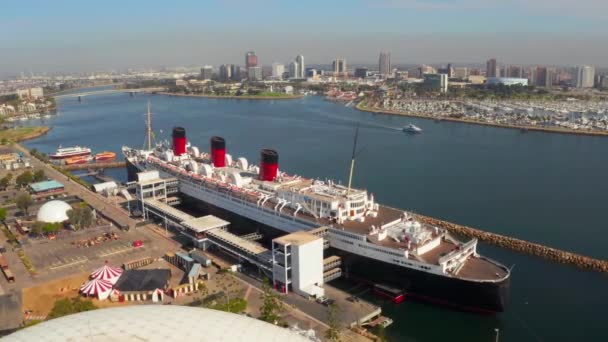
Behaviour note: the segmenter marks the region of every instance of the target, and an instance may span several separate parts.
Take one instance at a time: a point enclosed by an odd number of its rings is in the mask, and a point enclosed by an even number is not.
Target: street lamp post
[[[501,331],[497,328],[494,329],[495,333],[495,342],[499,342],[499,331]]]

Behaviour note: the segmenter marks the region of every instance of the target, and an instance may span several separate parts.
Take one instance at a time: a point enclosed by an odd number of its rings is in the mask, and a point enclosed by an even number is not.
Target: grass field
[[[47,133],[51,128],[44,126],[29,126],[27,127],[23,127],[11,128],[0,130],[0,142],[17,142],[38,137]]]

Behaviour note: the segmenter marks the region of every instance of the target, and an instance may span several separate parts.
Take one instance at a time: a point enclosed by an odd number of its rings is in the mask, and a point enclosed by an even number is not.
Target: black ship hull
[[[389,284],[397,286],[406,292],[406,297],[450,307],[460,310],[484,313],[496,313],[504,311],[509,295],[509,288],[510,278],[497,282],[488,282],[470,281],[431,273],[382,262],[362,256],[344,252],[339,249],[334,252],[342,257],[344,274],[349,277],[367,282]]]
[[[352,278],[371,283],[382,283],[391,284],[398,287],[406,292],[406,297],[415,299],[461,310],[483,313],[496,313],[504,311],[509,294],[509,278],[499,282],[478,282],[443,276],[386,263],[373,259],[331,248],[328,255],[338,255],[342,257],[344,274]],[[211,214],[231,222],[230,231],[239,234],[244,234],[257,231],[262,233],[264,237],[261,242],[269,246],[272,239],[287,233],[276,228],[271,227],[192,197],[183,194],[179,194],[182,199],[181,209],[196,215],[204,215]],[[129,180],[135,180],[139,169],[127,161],[127,167]]]

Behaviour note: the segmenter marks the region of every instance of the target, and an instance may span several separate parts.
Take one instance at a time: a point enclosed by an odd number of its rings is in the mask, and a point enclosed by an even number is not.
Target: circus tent
[[[81,293],[88,296],[97,296],[101,300],[106,299],[110,294],[113,285],[110,281],[101,279],[93,279],[83,284],[80,288]]]
[[[116,283],[118,279],[121,275],[123,271],[121,268],[115,267],[110,266],[106,264],[91,273],[91,278],[93,279],[108,280],[112,285]]]

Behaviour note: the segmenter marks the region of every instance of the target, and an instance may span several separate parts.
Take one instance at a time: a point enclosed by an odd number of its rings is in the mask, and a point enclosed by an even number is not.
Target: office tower
[[[576,78],[576,87],[581,88],[592,88],[594,85],[595,72],[594,67],[585,65],[577,67]]]
[[[213,72],[213,67],[208,65],[207,65],[202,68],[201,69],[200,73],[201,79],[206,80],[208,80],[212,78]]]
[[[258,66],[258,58],[254,51],[250,51],[246,53],[245,60],[245,64],[247,72],[249,71],[249,68]]]
[[[333,65],[334,75],[337,76],[346,76],[347,74],[347,69],[346,60],[342,58],[337,58],[333,61]]]
[[[250,66],[248,70],[248,79],[251,81],[260,81],[263,79],[262,68],[258,66]]]
[[[488,60],[486,66],[486,77],[499,77],[499,71],[496,59],[493,58]]]
[[[356,70],[354,74],[355,78],[366,78],[368,73],[368,68],[362,67],[354,69]]]
[[[306,68],[305,73],[305,77],[307,77],[314,78],[317,74],[317,70],[314,68]]]
[[[438,91],[445,94],[448,90],[448,74],[424,74],[423,78],[424,78],[423,84],[430,89]]]
[[[523,68],[520,66],[519,66],[510,65],[506,68],[504,77],[517,78],[523,78]]]
[[[305,69],[304,56],[300,55],[298,55],[295,60],[296,66],[297,64],[297,69],[296,71],[295,78],[305,78]]]
[[[391,66],[391,62],[390,57],[391,59],[390,53],[386,52],[381,52],[379,58],[379,71],[380,75],[387,76],[391,74],[392,72]]]
[[[454,68],[454,77],[461,79],[466,79],[469,75],[469,69],[466,67],[456,67],[458,68]]]
[[[236,81],[240,81],[242,80],[241,71],[241,67],[236,65],[231,65],[231,72],[230,70],[231,76],[231,80]]]
[[[537,86],[544,87],[550,87],[554,84],[556,73],[555,69],[551,68],[543,67],[537,67],[536,70],[536,75],[535,79],[536,79],[535,85]]]
[[[231,64],[224,64],[219,67],[219,80],[222,81],[226,81],[232,79],[232,73],[233,65]]]
[[[289,64],[289,78],[296,78],[296,76],[299,72],[298,67],[299,67],[298,63],[297,63],[294,61]]]
[[[282,78],[285,71],[285,68],[283,64],[277,63],[273,63],[272,66],[272,74],[271,72],[272,77],[276,79],[280,79]]]

